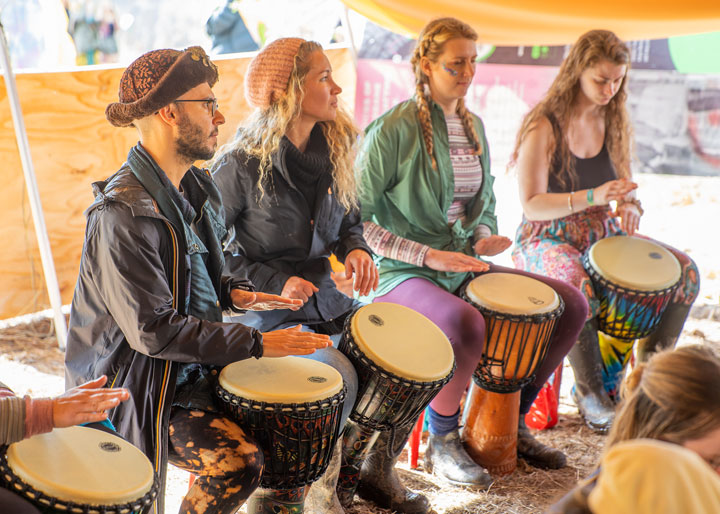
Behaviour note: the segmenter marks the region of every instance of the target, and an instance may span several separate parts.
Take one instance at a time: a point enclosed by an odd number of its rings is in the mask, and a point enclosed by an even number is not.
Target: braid
[[[434,154],[433,136],[431,116],[426,96],[424,90],[424,85],[419,82],[416,86],[416,93],[415,98],[418,110],[418,116],[420,121],[423,137],[427,151],[431,159],[432,166],[434,170],[438,169],[436,160]]]
[[[429,105],[425,93],[425,86],[429,80],[421,68],[421,61],[424,57],[435,63],[442,53],[444,44],[451,39],[459,37],[477,41],[477,33],[468,25],[454,18],[438,18],[428,23],[420,33],[410,61],[415,75],[416,94],[415,99],[418,110],[418,116],[421,126],[425,145],[432,162],[433,169],[438,170],[437,163],[434,152],[432,122]],[[477,156],[481,153],[481,145],[477,134],[474,128],[472,117],[460,100],[457,111],[461,118],[466,134],[475,146]]]
[[[467,137],[473,144],[475,148],[475,155],[482,155],[482,146],[475,128],[472,115],[465,105],[464,98],[461,98],[458,102],[456,111],[461,120]]]

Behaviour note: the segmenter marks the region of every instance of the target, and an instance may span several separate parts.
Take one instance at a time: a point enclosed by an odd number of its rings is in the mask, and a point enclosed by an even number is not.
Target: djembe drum
[[[600,332],[599,341],[603,365],[603,379],[606,389],[612,398],[618,398],[617,390],[632,352],[635,340],[649,336],[659,324],[662,315],[680,283],[681,267],[675,256],[664,247],[646,239],[629,236],[615,236],[596,241],[582,257],[582,263],[592,282],[595,293],[600,303],[600,310],[597,317]]]
[[[109,514],[140,513],[154,501],[158,492],[158,482],[151,463],[140,450],[122,438],[97,429],[76,426],[57,429],[13,444],[2,450],[0,457],[0,472],[7,488],[36,505],[44,513]]]
[[[261,479],[261,486],[248,498],[248,513],[278,513],[298,514],[304,511],[305,486],[320,478],[327,468],[339,434],[341,412],[345,397],[345,387],[340,374],[327,364],[299,357],[288,356],[281,358],[248,359],[228,365],[220,373],[216,390],[225,411],[258,442],[263,452],[265,463]]]
[[[413,310],[397,304],[379,302],[361,307],[348,317],[339,349],[350,359],[358,373],[359,387],[357,399],[343,436],[343,457],[337,489],[340,502],[346,506],[351,503],[359,482],[360,467],[381,431],[393,431],[397,428],[412,425],[438,392],[451,378],[454,371],[454,353],[446,336],[433,322]],[[389,448],[393,446],[394,439],[391,435]]]
[[[519,415],[520,389],[534,379],[534,374],[543,361],[558,318],[565,308],[562,300],[552,288],[537,280],[523,275],[507,273],[488,273],[475,278],[468,283],[463,292],[463,298],[481,311],[486,323],[486,339],[482,358],[473,376],[474,380],[467,395],[463,418],[463,439],[468,452],[474,460],[494,474],[509,474],[515,469],[517,460],[517,434]]]
[[[601,331],[615,338],[626,340],[632,340],[645,337],[652,333],[660,321],[661,316],[679,285],[681,270],[680,264],[673,254],[663,247],[649,240],[628,236],[616,236],[597,240],[582,257],[582,263],[592,281],[596,295],[600,302],[600,311],[598,315],[598,326]]]

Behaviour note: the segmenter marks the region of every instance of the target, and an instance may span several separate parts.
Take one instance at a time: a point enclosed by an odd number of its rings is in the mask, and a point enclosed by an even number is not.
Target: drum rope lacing
[[[401,414],[395,423],[389,423],[386,418],[380,419],[375,419],[365,415],[368,405],[362,413],[357,410],[365,395],[358,394],[355,407],[349,417],[355,422],[372,430],[383,431],[390,431],[389,443],[387,447],[387,455],[392,458],[395,447],[395,431],[408,425],[413,424],[427,404],[427,396],[432,394],[432,396],[451,380],[456,368],[456,364],[453,358],[453,365],[448,375],[443,378],[429,382],[420,382],[398,376],[380,367],[367,357],[356,344],[352,337],[351,327],[352,319],[360,309],[360,307],[347,316],[338,349],[348,357],[354,365],[358,374],[359,383],[358,391],[364,390],[369,377],[376,380],[381,379],[406,388],[421,392],[422,396],[415,400],[420,400],[416,406]],[[389,410],[397,404],[397,399],[392,399]]]
[[[522,349],[526,343],[527,337],[533,327],[537,327],[537,336],[534,342],[535,346],[532,351],[540,350],[541,354],[529,356],[529,362],[535,363],[534,369],[528,375],[521,378],[507,378],[505,370],[507,355],[502,359],[494,359],[486,355],[487,347],[483,352],[483,357],[473,374],[473,380],[478,386],[496,393],[512,393],[519,390],[534,380],[536,371],[542,364],[549,350],[549,345],[545,344],[552,335],[558,319],[564,311],[565,305],[562,297],[558,297],[558,306],[552,311],[534,314],[512,314],[492,310],[476,303],[468,296],[465,288],[460,296],[479,311],[486,320],[486,341],[488,335],[493,333],[494,326],[508,322],[514,325],[507,326],[508,334],[514,336],[520,333],[520,343]],[[492,367],[503,367],[503,376],[499,377],[491,372]],[[515,373],[523,361],[516,358]],[[504,349],[510,349],[507,344]]]
[[[2,454],[0,458],[0,474],[7,485],[7,488],[26,497],[34,503],[46,508],[52,508],[58,510],[64,510],[69,513],[76,514],[127,514],[141,511],[149,505],[153,503],[158,494],[159,488],[158,474],[153,473],[153,484],[150,491],[137,500],[117,505],[101,506],[82,504],[70,501],[59,500],[49,496],[26,483],[16,476],[7,462],[6,446],[1,446],[0,450]]]
[[[603,332],[618,339],[629,341],[645,337],[652,333],[659,323],[663,312],[676,290],[680,287],[681,279],[670,286],[661,290],[647,291],[636,290],[631,288],[614,284],[600,275],[590,262],[589,251],[581,256],[581,262],[590,279],[597,298],[600,302],[600,313],[598,317],[598,328]],[[660,303],[656,305],[650,306],[643,302],[657,298]],[[611,291],[613,295],[605,294],[601,288]],[[622,295],[618,299],[614,294]]]
[[[329,463],[329,456],[339,436],[339,419],[342,406],[346,397],[347,387],[344,383],[339,392],[328,398],[311,402],[286,404],[251,400],[236,396],[217,384],[215,389],[217,395],[223,403],[223,408],[231,413],[237,423],[257,439],[265,454],[280,450],[277,443],[286,443],[291,442],[298,446],[286,455],[300,456],[303,450],[311,450],[305,457],[311,460],[294,460],[277,462],[266,456],[265,468],[261,478],[261,486],[273,489],[289,490],[304,486],[319,479],[325,471]],[[295,414],[298,421],[310,421],[320,423],[319,427],[313,425],[313,430],[319,429],[319,437],[315,438],[315,431],[310,439],[293,439],[290,434],[279,434],[280,438],[276,440],[274,430],[267,430],[257,423],[259,415],[264,419],[275,414],[283,414],[291,417]],[[311,453],[315,441],[323,443],[321,451],[316,454]],[[247,412],[248,417],[256,422],[243,423],[240,419],[243,410]],[[297,466],[297,473],[293,475],[286,472],[284,465]],[[326,432],[324,427],[333,427],[332,433]],[[319,466],[314,465],[319,461],[324,462]],[[273,444],[262,444],[269,442]]]

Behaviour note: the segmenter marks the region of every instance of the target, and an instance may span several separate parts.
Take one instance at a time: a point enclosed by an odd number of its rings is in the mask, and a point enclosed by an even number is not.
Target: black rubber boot
[[[691,306],[682,304],[669,304],[663,314],[660,323],[652,334],[646,338],[639,341],[637,345],[637,357],[640,362],[645,362],[653,354],[666,349],[674,347],[682,331],[685,322],[690,312]]]
[[[587,425],[597,433],[607,433],[615,417],[615,406],[605,390],[602,375],[602,359],[599,346],[597,332],[597,323],[594,319],[588,321],[583,328],[576,343],[567,356],[575,374],[575,385],[572,392],[572,396]]]
[[[557,449],[545,445],[536,439],[530,431],[525,422],[524,416],[521,412],[519,420],[517,446],[518,457],[522,458],[531,465],[543,469],[559,469],[565,467],[567,462],[564,453]]]
[[[441,436],[430,434],[424,458],[424,464],[425,470],[455,485],[480,489],[487,489],[493,482],[492,476],[469,456],[462,443],[458,428],[448,434]]]
[[[396,461],[406,443],[414,424],[405,427],[397,428],[393,431],[385,431],[380,434],[363,464],[360,473],[360,481],[356,493],[362,498],[372,502],[381,507],[403,514],[425,514],[431,511],[429,501],[425,496],[409,490],[401,482],[395,468]]]

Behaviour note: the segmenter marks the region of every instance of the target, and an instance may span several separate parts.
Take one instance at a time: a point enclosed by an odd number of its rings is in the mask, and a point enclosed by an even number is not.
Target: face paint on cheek
[[[450,74],[451,76],[455,77],[458,75],[458,71],[448,67],[444,61],[442,64],[442,66],[443,70]]]

